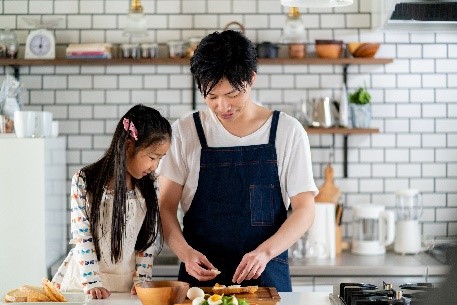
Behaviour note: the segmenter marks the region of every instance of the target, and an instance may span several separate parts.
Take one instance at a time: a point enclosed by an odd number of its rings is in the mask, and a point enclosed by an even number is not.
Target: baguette
[[[228,295],[232,294],[249,293],[254,293],[258,290],[258,286],[247,286],[243,287],[239,285],[234,285],[228,286],[216,284],[215,285],[212,289],[214,293],[219,294],[223,294]]]
[[[4,298],[6,302],[27,302],[27,296],[24,292],[19,289],[14,289],[8,292],[7,292]]]

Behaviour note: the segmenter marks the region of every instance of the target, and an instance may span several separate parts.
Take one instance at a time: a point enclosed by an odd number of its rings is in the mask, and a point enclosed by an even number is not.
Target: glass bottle
[[[285,43],[289,44],[289,57],[294,58],[304,58],[306,55],[306,48],[305,44],[306,38],[306,33],[304,24],[299,11],[298,7],[290,7],[283,30],[281,41]]]
[[[1,40],[5,47],[5,57],[8,58],[17,58],[18,49],[18,45],[16,33],[7,28],[3,31]]]

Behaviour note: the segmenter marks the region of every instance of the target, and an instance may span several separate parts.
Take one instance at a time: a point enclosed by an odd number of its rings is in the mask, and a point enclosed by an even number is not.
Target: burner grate
[[[382,288],[372,284],[362,283],[341,283],[339,287],[335,287],[334,291],[339,291],[339,294],[335,293],[330,293],[329,298],[331,305],[410,305],[414,305],[420,303],[424,300],[431,290],[436,289],[431,283],[406,283],[398,286],[398,288],[394,288],[392,284],[383,282]]]

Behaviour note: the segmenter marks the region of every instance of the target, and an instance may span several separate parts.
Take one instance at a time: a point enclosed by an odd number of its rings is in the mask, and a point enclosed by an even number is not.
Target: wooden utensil
[[[318,202],[328,202],[337,204],[341,193],[340,192],[339,188],[334,184],[333,175],[333,169],[330,163],[326,166],[326,167],[324,171],[324,179],[325,179],[323,184],[319,189],[319,194],[315,197],[315,201]]]

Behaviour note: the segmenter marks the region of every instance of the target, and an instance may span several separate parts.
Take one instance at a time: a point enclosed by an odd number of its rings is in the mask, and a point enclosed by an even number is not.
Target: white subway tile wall
[[[351,205],[372,201],[394,209],[394,192],[401,188],[418,188],[423,194],[425,208],[422,220],[422,234],[436,236],[457,236],[457,33],[404,32],[396,31],[386,32],[371,29],[370,1],[356,0],[354,5],[342,8],[301,9],[310,44],[316,39],[340,39],[346,41],[378,41],[383,43],[376,57],[393,57],[395,62],[385,65],[353,65],[348,68],[348,83],[350,91],[365,84],[373,96],[373,115],[372,126],[380,129],[380,134],[352,135],[348,138],[349,178],[343,178],[343,141],[340,135],[310,135],[311,146],[329,146],[335,143],[334,169],[335,181],[342,191],[342,203],[348,208],[344,214],[345,236],[350,235]],[[112,133],[118,118],[132,105],[140,102],[157,108],[172,121],[192,111],[191,77],[188,66],[88,66],[20,66],[20,79],[25,89],[22,97],[26,109],[51,111],[60,124],[60,134],[67,138],[67,183],[77,169],[98,159],[110,143]],[[223,29],[230,21],[237,21],[245,25],[246,35],[256,43],[267,41],[278,42],[287,11],[278,0],[142,0],[147,19],[149,34],[147,41],[164,44],[169,40],[203,36],[208,33]],[[3,0],[0,4],[0,28],[11,28],[16,32],[20,43],[24,44],[31,26],[26,23],[23,17],[62,18],[55,32],[58,54],[62,55],[68,43],[91,42],[105,42],[120,43],[129,42],[129,38],[122,35],[129,4],[127,0],[101,0],[79,1],[55,0]],[[253,91],[254,98],[270,108],[292,111],[300,101],[327,95],[338,101],[342,82],[342,66],[336,65],[260,65],[258,78]],[[323,184],[323,169],[329,161],[330,149],[312,148],[314,174],[318,185]],[[9,67],[0,67],[0,80],[13,71]],[[204,107],[198,94],[198,108]],[[311,44],[308,51],[314,52]]]

